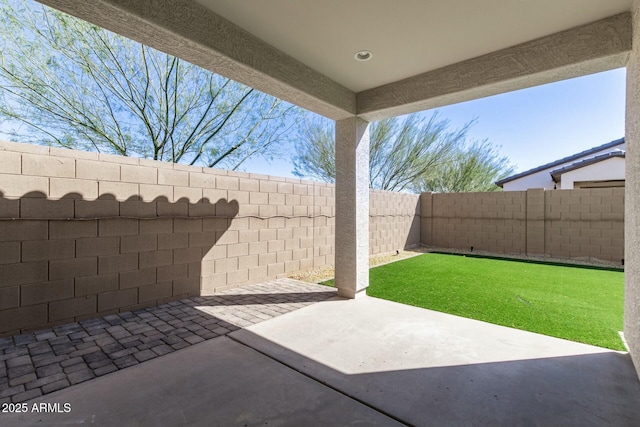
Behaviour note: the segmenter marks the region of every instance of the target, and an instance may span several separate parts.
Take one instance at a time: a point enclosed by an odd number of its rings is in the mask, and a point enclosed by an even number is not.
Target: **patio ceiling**
[[[355,115],[371,120],[443,105],[624,66],[631,48],[630,0],[487,0],[472,2],[465,0],[446,0],[389,2],[384,0],[298,0],[249,1],[245,0],[42,0],[42,2],[172,54],[336,120]],[[366,62],[355,61],[354,52],[364,49],[373,51],[373,58]]]
[[[304,0],[300,1],[282,0],[256,1],[240,0],[196,0],[201,4],[285,53],[356,93],[400,80],[578,26],[630,10],[631,1],[627,0],[537,0],[533,1],[505,0],[470,1],[466,0],[428,1],[407,0],[396,2],[385,0]],[[372,51],[374,56],[370,62],[354,61],[354,53],[364,49]]]

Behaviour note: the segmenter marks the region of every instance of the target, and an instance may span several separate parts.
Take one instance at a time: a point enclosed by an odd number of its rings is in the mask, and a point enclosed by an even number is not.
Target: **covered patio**
[[[257,2],[128,0],[45,0],[41,2],[96,24],[327,117],[336,120],[336,282],[339,296],[354,298],[365,294],[368,283],[368,201],[369,125],[371,121],[626,66],[627,70],[626,140],[628,145],[625,207],[626,282],[625,335],[636,364],[640,366],[640,216],[637,206],[640,192],[640,154],[636,148],[640,134],[640,30],[640,0],[510,2],[495,0],[472,6],[462,2],[439,1],[401,6],[382,1],[330,2]]]
[[[311,420],[320,425],[360,421],[377,425],[412,424],[619,425],[637,425],[640,347],[640,150],[640,0],[580,0],[521,2],[491,0],[479,6],[443,0],[403,6],[385,1],[323,2],[242,2],[174,0],[42,0],[41,2],[325,116],[336,121],[336,282],[338,299],[313,305],[129,369],[49,395],[59,401],[74,401],[73,420],[103,419],[106,425],[119,422],[109,408],[116,404],[123,419],[155,420],[169,424],[186,423],[255,424],[267,419],[282,425]],[[369,245],[369,123],[375,120],[626,66],[627,72],[625,235],[625,333],[631,356],[388,303],[367,297]],[[188,404],[189,410],[174,408],[169,419],[167,397]],[[151,402],[159,405],[158,410],[139,412]],[[315,411],[309,409],[308,401],[319,402]],[[215,382],[205,372],[220,374]],[[22,414],[21,421],[36,422]],[[170,369],[181,362],[185,369]],[[145,400],[130,400],[131,393]]]

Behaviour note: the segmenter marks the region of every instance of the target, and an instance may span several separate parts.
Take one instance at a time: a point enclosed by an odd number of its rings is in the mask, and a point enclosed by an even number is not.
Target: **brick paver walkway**
[[[0,402],[21,402],[176,351],[194,344],[226,334],[241,327],[245,327],[335,296],[335,290],[323,286],[290,279],[281,279],[229,290],[210,296],[186,299],[146,309],[112,315],[64,325],[50,329],[0,339]]]

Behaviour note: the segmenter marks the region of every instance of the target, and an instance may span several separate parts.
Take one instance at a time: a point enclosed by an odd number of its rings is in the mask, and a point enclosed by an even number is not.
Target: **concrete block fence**
[[[15,143],[0,142],[0,336],[8,335],[154,305],[189,296],[206,295],[229,288],[279,278],[301,270],[334,264],[335,189],[333,185],[295,179],[188,166],[140,159]],[[370,255],[380,255],[420,244],[442,248],[475,249],[498,253],[619,261],[624,257],[624,189],[599,189],[415,195],[370,190]]]
[[[416,194],[407,194],[376,190],[370,190],[370,255],[374,255],[390,253],[420,244],[420,196]]]
[[[520,254],[589,260],[621,262],[624,257],[624,188],[597,188],[599,189],[551,190],[534,189],[526,191],[479,193],[437,194],[425,193],[421,195],[421,242],[426,245],[467,250],[474,249],[503,254]]]
[[[0,335],[8,335],[154,305],[189,296],[210,294],[216,291],[285,276],[293,272],[334,263],[334,186],[310,181],[189,166],[132,158],[16,143],[0,142]],[[371,255],[381,254],[420,244],[419,196],[371,191]]]

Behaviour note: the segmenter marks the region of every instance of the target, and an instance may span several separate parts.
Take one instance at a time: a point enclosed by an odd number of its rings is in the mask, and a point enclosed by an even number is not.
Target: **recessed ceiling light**
[[[359,51],[354,54],[354,58],[358,61],[367,61],[371,59],[373,55],[371,51],[366,50],[363,50]]]

